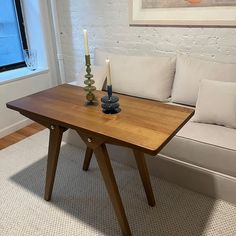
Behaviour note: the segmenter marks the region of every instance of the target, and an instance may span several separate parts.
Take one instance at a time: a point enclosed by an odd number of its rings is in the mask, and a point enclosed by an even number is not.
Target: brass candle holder
[[[86,72],[87,74],[85,75],[86,81],[85,79],[84,83],[86,86],[85,85],[84,89],[87,93],[86,97],[87,101],[86,100],[85,105],[97,105],[98,103],[94,94],[93,93],[96,89],[96,87],[92,85],[96,82],[92,79],[93,77],[92,73],[91,75],[91,70],[90,55],[85,55]]]

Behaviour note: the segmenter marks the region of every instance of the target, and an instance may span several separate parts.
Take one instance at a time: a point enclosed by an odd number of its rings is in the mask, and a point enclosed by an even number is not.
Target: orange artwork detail
[[[191,4],[194,4],[201,3],[201,0],[185,0]]]

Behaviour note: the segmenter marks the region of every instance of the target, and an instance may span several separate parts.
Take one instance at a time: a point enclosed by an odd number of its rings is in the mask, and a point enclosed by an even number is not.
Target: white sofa
[[[236,129],[226,127],[217,125],[193,122],[191,119],[164,148],[156,157],[146,157],[151,175],[157,176],[187,188],[216,198],[220,198],[229,202],[236,203]],[[197,98],[199,83],[202,79],[219,80],[236,82],[236,65],[210,62],[184,56],[177,56],[177,63],[175,57],[133,57],[117,55],[96,50],[95,55],[95,66],[92,71],[95,75],[97,89],[103,89],[106,75],[106,68],[102,66],[105,62],[106,57],[110,58],[111,62],[111,71],[114,91],[159,100],[175,105],[180,105],[195,107]],[[133,155],[131,150],[111,145],[108,145],[108,150],[112,159],[136,167],[134,158],[129,158]],[[75,132],[69,131],[64,138],[64,141],[83,148],[86,147]],[[83,85],[83,81],[79,80],[72,83],[78,85]]]

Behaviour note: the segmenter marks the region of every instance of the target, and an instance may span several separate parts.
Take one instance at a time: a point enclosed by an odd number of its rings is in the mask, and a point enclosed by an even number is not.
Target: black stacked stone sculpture
[[[102,111],[107,114],[115,114],[120,112],[122,110],[119,107],[119,102],[118,104],[119,99],[118,96],[113,96],[112,93],[112,85],[108,85],[107,88],[108,95],[103,97],[102,96],[102,100],[101,98],[102,106],[101,104],[103,110]]]

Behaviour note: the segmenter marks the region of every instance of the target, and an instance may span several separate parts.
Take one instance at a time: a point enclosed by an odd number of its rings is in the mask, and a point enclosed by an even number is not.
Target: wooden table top
[[[60,125],[64,127],[89,132],[93,135],[104,138],[110,143],[118,144],[134,148],[153,155],[157,154],[165,145],[190,118],[193,114],[194,110],[187,108],[165,104],[155,101],[137,98],[123,95],[119,95],[121,112],[113,115],[103,113],[99,102],[99,106],[85,106],[85,92],[82,87],[65,84],[32,95],[21,98],[11,102],[7,103],[7,107],[17,111],[32,119],[35,117],[49,121],[53,124]],[[102,91],[94,91],[99,101],[106,94]]]

